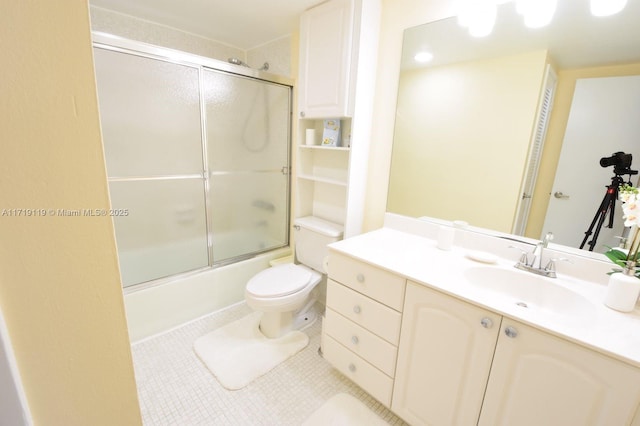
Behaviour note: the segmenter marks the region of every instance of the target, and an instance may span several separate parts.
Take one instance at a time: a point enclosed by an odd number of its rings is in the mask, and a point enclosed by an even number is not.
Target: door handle
[[[563,194],[562,192],[558,191],[557,190],[554,194],[554,197],[558,199],[568,199],[570,198],[569,195]]]

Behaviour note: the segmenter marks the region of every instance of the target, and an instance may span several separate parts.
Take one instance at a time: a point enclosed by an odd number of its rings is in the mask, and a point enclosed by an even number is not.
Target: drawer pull
[[[490,318],[486,317],[481,319],[481,324],[483,327],[488,329],[492,327],[493,323],[493,322]]]
[[[360,273],[358,274],[357,274],[356,278],[358,282],[363,283],[365,281],[365,277],[364,274]]]
[[[348,368],[351,372],[355,372],[356,370],[356,366],[352,363],[350,363],[348,367]]]
[[[356,345],[360,342],[359,341],[358,337],[354,335],[354,336],[351,337],[351,342],[355,345]]]
[[[359,305],[355,305],[353,308],[353,312],[357,314],[360,314],[361,312],[361,307]]]

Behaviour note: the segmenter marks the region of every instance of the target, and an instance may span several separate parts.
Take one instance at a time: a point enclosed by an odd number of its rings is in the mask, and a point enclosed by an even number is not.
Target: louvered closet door
[[[533,194],[535,187],[545,139],[552,108],[556,85],[557,81],[557,77],[550,65],[547,65],[544,88],[541,94],[535,130],[531,143],[528,156],[526,173],[523,185],[521,197],[518,205],[516,221],[514,228],[513,233],[519,235],[525,235],[526,228],[532,201]]]

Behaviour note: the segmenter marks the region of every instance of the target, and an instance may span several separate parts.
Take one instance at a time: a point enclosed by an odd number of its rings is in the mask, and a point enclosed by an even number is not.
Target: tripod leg
[[[595,244],[596,239],[605,217],[610,204],[610,187],[607,187],[607,191],[589,227],[585,233],[585,236],[579,248],[582,249],[585,245],[594,228],[597,222],[598,224],[595,236],[590,243],[590,251],[592,251]]]
[[[612,228],[613,228],[614,219],[615,207],[616,200],[618,196],[617,193],[617,187],[616,190],[613,194],[611,198],[610,208],[609,211],[610,213],[608,225],[607,227],[611,229]]]
[[[602,227],[602,225],[605,219],[607,211],[611,210],[610,209],[611,204],[613,201],[611,198],[609,201],[610,204],[602,211],[592,239],[589,244],[589,251],[593,251],[594,248],[598,237]]]

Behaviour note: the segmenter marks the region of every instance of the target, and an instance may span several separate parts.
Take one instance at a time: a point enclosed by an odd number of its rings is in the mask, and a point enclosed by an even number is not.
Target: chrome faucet
[[[521,258],[515,266],[518,269],[530,272],[547,277],[554,278],[557,276],[555,270],[555,259],[551,259],[545,267],[542,267],[544,250],[548,247],[549,242],[553,239],[553,234],[549,232],[545,235],[544,239],[536,244],[532,253],[532,258],[529,262],[529,255],[523,251]]]

